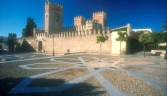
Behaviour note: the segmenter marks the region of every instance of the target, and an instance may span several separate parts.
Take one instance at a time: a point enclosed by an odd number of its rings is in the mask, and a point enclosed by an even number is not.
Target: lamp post
[[[53,57],[54,55],[54,34],[53,36]]]
[[[167,59],[167,40],[166,43],[166,51],[164,59]],[[165,33],[166,36],[166,41],[167,39],[167,31],[165,32],[166,34]]]

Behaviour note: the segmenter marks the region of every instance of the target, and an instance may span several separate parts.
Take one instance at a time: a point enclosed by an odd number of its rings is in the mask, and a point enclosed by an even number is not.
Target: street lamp
[[[53,57],[54,55],[54,34],[53,36]]]
[[[166,42],[166,53],[164,59],[167,59],[167,41]],[[166,37],[166,41],[167,39],[167,31],[165,33]]]

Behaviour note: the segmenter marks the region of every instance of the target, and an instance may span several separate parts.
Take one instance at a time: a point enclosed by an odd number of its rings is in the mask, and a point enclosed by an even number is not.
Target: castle
[[[119,46],[113,50],[112,41],[116,42],[115,39],[117,35],[115,36],[111,34],[111,29],[107,28],[106,27],[106,13],[104,12],[97,12],[93,13],[92,18],[92,20],[87,20],[82,16],[78,16],[74,17],[74,26],[72,27],[63,27],[63,15],[64,7],[57,3],[51,3],[50,0],[46,0],[45,3],[45,26],[44,30],[42,29],[35,28],[33,31],[33,37],[21,38],[19,40],[20,43],[22,43],[24,38],[34,49],[37,52],[43,52],[59,54],[63,54],[68,52],[73,53],[83,52],[90,53],[99,53],[100,49],[99,44],[96,43],[96,36],[102,34],[108,37],[107,41],[103,43],[102,48],[102,52],[105,53],[109,54],[114,53],[114,52],[119,53]]]
[[[46,35],[53,34],[60,34],[64,32],[68,33],[66,32],[72,33],[72,31],[80,31],[93,30],[97,30],[97,29],[101,30],[106,28],[106,13],[104,12],[99,12],[93,13],[92,20],[87,20],[82,16],[78,16],[74,17],[74,26],[72,27],[66,27],[68,28],[63,27],[63,10],[64,10],[62,6],[60,4],[56,3],[50,3],[50,0],[46,0],[45,5],[45,31],[40,29],[34,29],[34,35],[41,33],[48,34]]]

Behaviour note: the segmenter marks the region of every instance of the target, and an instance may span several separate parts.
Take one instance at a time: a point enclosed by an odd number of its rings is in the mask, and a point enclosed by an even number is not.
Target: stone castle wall
[[[54,34],[54,49],[56,54],[62,54],[67,53],[68,48],[70,51],[70,53],[84,52],[91,53],[99,53],[100,51],[100,44],[97,44],[96,41],[96,36],[103,33],[104,35],[108,37],[108,40],[104,43],[102,45],[102,52],[105,53],[111,53],[111,38],[109,30],[108,31],[102,30],[104,31],[96,30],[83,30],[83,31],[65,32],[60,32],[60,33],[47,35],[46,33],[42,33],[36,34],[36,38],[32,40],[28,39],[26,40],[29,42],[34,42],[30,44],[33,46],[38,53],[38,42],[41,41],[42,41],[42,52],[52,53],[53,51],[53,36]]]

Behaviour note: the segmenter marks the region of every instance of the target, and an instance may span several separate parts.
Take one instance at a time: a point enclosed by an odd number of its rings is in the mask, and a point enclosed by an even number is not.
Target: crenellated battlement
[[[95,12],[94,11],[92,20],[87,20],[82,16],[78,16],[74,17],[74,26],[70,27],[66,27],[62,28],[62,26],[53,26],[51,25],[55,25],[49,22],[55,19],[53,18],[49,20],[48,20],[47,15],[49,14],[46,14],[46,21],[48,21],[46,24],[47,25],[45,29],[45,30],[47,33],[46,35],[44,31],[40,31],[39,29],[36,29],[35,37],[36,36],[41,38],[45,37],[49,38],[51,34],[52,36],[53,34],[57,37],[62,37],[79,36],[86,35],[99,34],[106,33],[105,25],[106,15],[107,14],[103,11],[99,11],[101,12]],[[59,10],[63,9],[63,6],[56,2],[52,3],[50,3],[50,0],[46,0],[46,6],[48,3],[49,7],[50,5],[49,10]],[[60,15],[58,16],[63,16],[63,14],[56,13]],[[59,25],[61,25],[63,20],[62,19]],[[50,11],[46,11],[46,13],[48,12]],[[50,14],[48,15],[52,15],[54,14]],[[49,32],[46,31],[50,30],[49,31]],[[54,15],[56,15],[55,13]],[[104,28],[105,30],[103,30]],[[47,7],[46,8],[47,10]],[[38,31],[40,32],[37,32]]]
[[[45,6],[49,6],[48,5],[51,7],[55,6],[60,8],[63,9],[63,6],[60,4],[56,2],[52,3],[51,4],[50,0],[46,0],[45,2]]]
[[[70,27],[65,27],[61,30],[65,32],[70,31],[75,31],[76,29],[76,27],[74,26]]]
[[[86,19],[82,16],[77,16],[75,17],[73,18],[75,19]]]
[[[86,30],[86,25],[81,25],[83,26],[76,26],[76,31],[79,31]]]
[[[41,33],[37,33],[36,32],[35,37],[39,37],[37,38],[42,37],[46,37],[47,35],[47,33],[45,32]]]
[[[60,32],[53,34],[48,34],[46,32],[42,33],[39,33],[35,34],[35,37],[40,40],[42,39],[53,38],[53,35],[54,35],[55,38],[60,38],[58,37],[64,38],[69,37],[67,38],[71,37],[80,36],[95,35],[101,34],[105,35],[110,34],[110,29],[101,29],[99,28],[95,29],[91,29],[87,30],[82,27],[84,27],[85,26],[76,26],[72,28],[77,28],[75,29],[79,28],[83,28],[83,29],[84,30],[79,30],[65,31]]]
[[[98,20],[99,22],[102,26],[102,28],[105,28],[106,26],[106,13],[103,11],[99,12],[97,12],[93,13],[93,20]]]
[[[86,24],[95,22],[92,20],[88,20],[87,19]]]
[[[74,18],[74,26],[80,26],[85,25],[86,19],[82,16],[77,16],[75,17]]]
[[[52,3],[49,4],[52,5],[53,5],[58,7],[62,9],[63,9],[63,6],[60,4],[56,2]]]
[[[81,25],[83,26],[76,26],[68,27],[64,27],[62,30],[62,32],[69,32],[73,31],[86,30],[86,25]]]
[[[43,29],[41,28],[35,28],[34,27],[33,32],[34,37],[35,35],[41,33],[45,33]]]
[[[106,13],[103,11],[99,11],[101,12],[95,12],[94,11],[93,16],[98,15],[105,15],[106,17]]]

